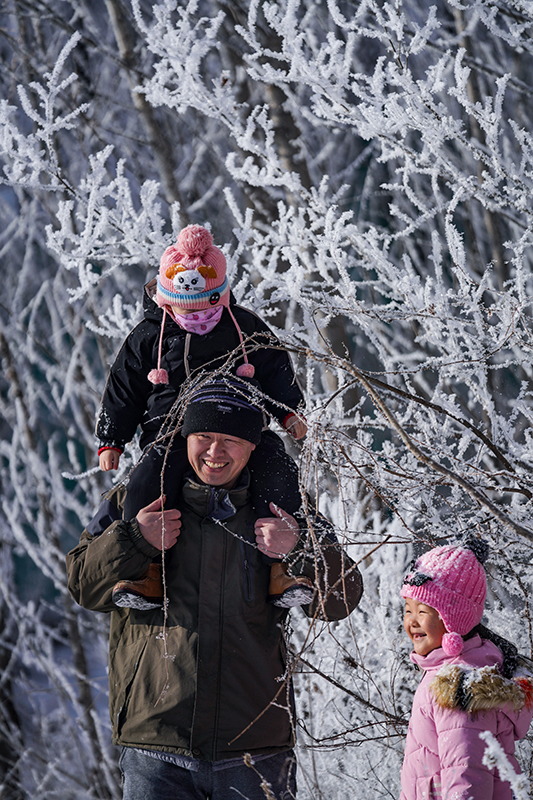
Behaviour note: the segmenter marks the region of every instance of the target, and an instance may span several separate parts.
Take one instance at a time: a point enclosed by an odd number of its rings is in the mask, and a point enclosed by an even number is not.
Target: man
[[[261,781],[266,779],[276,800],[287,800],[295,796],[294,713],[291,685],[286,673],[283,625],[288,611],[268,603],[270,567],[262,555],[286,559],[293,575],[312,579],[316,587],[315,600],[303,610],[308,614],[330,619],[344,618],[355,608],[363,592],[360,572],[335,542],[331,533],[313,525],[315,536],[322,540],[319,548],[306,547],[296,519],[272,505],[277,517],[256,520],[250,500],[247,463],[265,423],[252,391],[245,382],[237,400],[223,380],[204,385],[189,401],[182,421],[191,473],[182,482],[174,509],[162,510],[159,499],[140,511],[135,520],[121,520],[121,491],[111,492],[99,513],[83,533],[79,545],[67,555],[69,589],[77,602],[89,609],[111,613],[109,677],[113,741],[123,747],[121,758],[125,800],[189,800],[193,798],[265,800]],[[112,589],[119,577],[135,580],[145,572],[150,561],[164,549],[166,611],[117,608],[111,600]]]

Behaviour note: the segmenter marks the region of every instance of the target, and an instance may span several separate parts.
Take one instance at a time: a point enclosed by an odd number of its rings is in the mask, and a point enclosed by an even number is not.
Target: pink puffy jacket
[[[514,754],[514,741],[526,736],[533,714],[533,709],[525,698],[529,693],[516,681],[503,678],[497,668],[502,662],[502,652],[492,643],[476,636],[465,642],[461,656],[450,658],[441,647],[422,657],[412,652],[411,660],[425,672],[415,694],[405,749],[401,778],[402,790],[400,800],[512,800],[510,783],[500,780],[497,769],[490,769],[481,763],[487,745],[479,736],[480,732],[489,731],[495,736],[518,773],[519,769]],[[460,710],[459,701],[468,711]]]

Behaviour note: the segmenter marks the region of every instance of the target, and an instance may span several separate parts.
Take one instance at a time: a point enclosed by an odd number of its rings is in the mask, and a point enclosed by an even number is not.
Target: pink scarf
[[[220,320],[223,310],[223,305],[187,314],[177,314],[173,311],[170,312],[172,317],[180,327],[190,333],[194,333],[200,335],[204,335],[212,331]]]

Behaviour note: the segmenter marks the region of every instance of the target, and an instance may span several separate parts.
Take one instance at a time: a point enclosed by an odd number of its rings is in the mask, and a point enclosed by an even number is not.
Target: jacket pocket
[[[114,680],[110,706],[112,726],[119,737],[125,720],[127,716],[128,708],[132,687],[139,669],[140,663],[146,649],[148,640],[145,638],[132,644],[117,648],[114,658],[114,663],[110,665],[110,674]]]

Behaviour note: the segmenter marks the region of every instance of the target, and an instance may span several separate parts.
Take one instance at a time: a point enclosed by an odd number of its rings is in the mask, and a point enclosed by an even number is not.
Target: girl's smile
[[[404,629],[413,643],[416,654],[425,656],[433,650],[441,647],[443,635],[447,632],[445,626],[436,609],[411,598],[406,598],[405,603]]]

